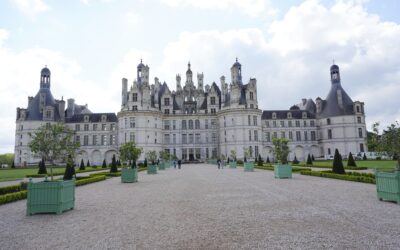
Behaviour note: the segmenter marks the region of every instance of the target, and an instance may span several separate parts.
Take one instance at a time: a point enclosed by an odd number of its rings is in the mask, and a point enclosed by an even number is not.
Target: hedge
[[[104,175],[99,175],[101,176],[90,177],[81,179],[76,181],[76,186],[80,186],[92,183],[101,181],[106,180],[106,176]]]
[[[10,193],[2,195],[0,195],[0,205],[24,199],[28,198],[27,197],[27,191],[20,191],[18,192]]]
[[[26,188],[26,187],[21,186],[21,184],[17,184],[17,185],[8,186],[2,187],[0,187],[0,195],[2,195],[10,193],[19,192],[27,189]]]
[[[311,169],[307,168],[292,167],[292,172],[308,171],[311,171]],[[256,169],[260,169],[273,171],[274,169],[274,167],[272,166],[255,166]]]
[[[344,174],[336,174],[331,172],[325,171],[301,171],[300,174],[305,175],[321,177],[337,179],[349,181],[352,181],[366,183],[375,184],[375,177],[373,174],[367,173],[359,173],[351,172]]]
[[[50,174],[33,174],[31,175],[26,175],[27,178],[42,178],[46,176],[50,176]],[[76,174],[81,173],[97,171],[101,171],[103,169],[87,169],[85,170],[76,170]],[[61,174],[55,174],[52,176],[60,176],[65,174],[63,173],[59,173]]]

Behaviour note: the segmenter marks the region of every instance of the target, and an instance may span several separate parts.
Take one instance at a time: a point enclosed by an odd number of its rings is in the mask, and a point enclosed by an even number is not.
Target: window
[[[298,127],[300,127],[300,121],[296,120],[295,122],[295,126]]]
[[[301,141],[301,135],[300,131],[296,131],[296,141]]]
[[[307,127],[307,121],[305,119],[303,122],[303,127]]]
[[[166,144],[170,144],[170,135],[168,134],[164,134],[164,143]]]
[[[193,120],[189,120],[188,125],[189,125],[189,129],[193,129]]]
[[[360,106],[357,105],[356,108],[356,112],[359,113],[360,111]]]
[[[274,113],[276,112],[272,113],[272,119],[276,119],[276,113]]]
[[[253,125],[256,126],[257,126],[257,116],[253,116]]]
[[[111,131],[115,131],[115,124],[110,124],[110,129]]]
[[[84,122],[89,122],[89,117],[90,116],[86,115],[84,117]]]
[[[126,118],[124,119],[125,123],[125,128],[129,127],[128,126],[128,119]],[[97,125],[96,126],[97,128]]]
[[[216,113],[216,109],[215,108],[211,108],[211,113],[214,114]]]
[[[130,134],[130,142],[135,142],[135,134],[136,133],[132,132]]]
[[[101,145],[105,146],[106,144],[107,146],[107,135],[102,135],[101,138]]]
[[[307,131],[304,131],[304,140],[307,141],[308,141],[308,135]]]
[[[75,138],[75,142],[78,143],[80,143],[80,137],[78,134]]]
[[[315,121],[313,120],[310,121],[310,126],[313,127],[315,127]]]
[[[277,127],[277,125],[276,121],[273,121],[273,127]]]
[[[215,105],[216,103],[216,98],[214,97],[210,97],[210,103],[211,105]]]
[[[78,131],[80,131],[80,124],[76,124],[75,126],[75,130]]]
[[[135,117],[131,117],[129,118],[130,122],[130,128],[135,128]]]
[[[362,123],[361,117],[357,117],[357,123]]]
[[[273,132],[273,138],[277,138],[278,136],[277,137],[277,132]]]
[[[137,96],[138,98],[137,93],[133,93],[132,96],[132,100],[133,102],[137,102]]]
[[[258,131],[256,130],[254,130],[254,140],[257,141],[258,141]]]
[[[311,140],[314,141],[316,140],[316,135],[315,131],[311,131]]]
[[[284,131],[281,131],[281,138],[286,138],[286,135]]]
[[[363,133],[362,128],[358,128],[358,130],[359,138],[363,138]]]
[[[177,121],[173,120],[173,130],[176,130],[176,122]]]
[[[187,149],[183,149],[182,152],[182,159],[186,159],[187,157]]]
[[[169,106],[170,104],[170,98],[164,98],[164,106]]]
[[[200,159],[201,157],[200,152],[200,148],[196,148],[195,151],[195,155],[196,159]]]
[[[288,112],[287,114],[287,118],[290,119],[292,118],[292,116],[291,112]]]
[[[200,143],[201,142],[201,138],[200,134],[196,134],[195,137],[195,141],[196,143]]]
[[[289,131],[289,140],[293,140],[293,132],[291,131]]]
[[[250,109],[254,109],[254,104],[250,104]]]
[[[206,119],[205,122],[205,129],[208,129],[208,119]]]
[[[182,134],[182,144],[187,144],[187,135],[186,134]]]
[[[195,129],[200,129],[200,121],[199,120],[195,120]]]
[[[164,123],[164,129],[166,130],[170,130],[170,121],[169,120],[165,120]]]
[[[84,131],[88,131],[89,129],[89,124],[84,124]]]
[[[135,111],[137,111],[138,110],[136,105],[134,105],[133,107],[132,105],[132,110]]]
[[[98,145],[97,135],[93,135],[92,138],[92,145]]]
[[[173,144],[176,144],[176,134],[173,134]]]
[[[305,119],[307,118],[307,113],[305,112],[302,113],[302,118]]]
[[[109,144],[111,145],[115,145],[115,135],[110,135],[109,138]]]
[[[105,131],[107,130],[106,125],[107,124],[102,124],[102,130]]]
[[[255,151],[255,156],[256,158],[259,154],[259,151],[258,146],[253,147],[255,148],[254,153]]]
[[[189,144],[193,144],[194,142],[194,135],[193,134],[189,134]]]
[[[209,150],[210,149],[206,148],[206,157],[208,160],[209,156]]]
[[[364,152],[364,145],[362,142],[360,145],[360,152]]]
[[[266,141],[269,142],[271,141],[270,134],[270,132],[266,132],[265,135]]]
[[[51,110],[47,110],[46,113],[46,118],[51,118],[52,117],[52,113]]]
[[[332,139],[332,130],[330,129],[328,129],[328,139]]]
[[[253,140],[252,139],[251,131],[249,129],[248,133],[249,131],[249,141]]]
[[[212,143],[217,143],[217,137],[216,133],[212,133]]]
[[[213,129],[217,128],[217,124],[216,119],[212,119],[211,122],[211,128]]]
[[[253,92],[251,92],[249,94],[250,96],[250,100],[253,100],[254,96],[253,97]]]
[[[164,112],[164,114],[170,114],[170,110],[169,109],[165,109]]]
[[[327,152],[328,150],[328,155],[331,155],[331,149],[329,147],[328,149]]]
[[[182,120],[182,129],[186,130],[187,128],[186,124],[186,120]]]
[[[292,127],[292,121],[290,119],[288,122],[288,127]]]
[[[269,121],[265,121],[265,126],[268,127],[270,126]]]
[[[101,118],[101,120],[102,122],[106,122],[107,120],[107,116],[106,115],[102,115]]]
[[[283,120],[281,121],[280,122],[280,127],[285,127],[285,124]]]
[[[331,121],[328,117],[327,121],[327,125],[331,125]]]
[[[248,115],[248,124],[250,127],[251,123],[251,117],[252,116]]]
[[[83,145],[86,146],[89,144],[89,136],[88,135],[84,135],[84,140]]]
[[[97,129],[97,124],[93,124],[93,130],[96,131]]]

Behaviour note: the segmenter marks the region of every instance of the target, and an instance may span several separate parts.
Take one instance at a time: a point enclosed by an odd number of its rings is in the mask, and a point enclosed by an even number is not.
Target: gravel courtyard
[[[76,205],[74,210],[65,212],[61,215],[46,214],[26,216],[26,200],[0,206],[0,249],[400,249],[400,206],[393,203],[377,201],[375,185],[306,176],[295,174],[292,179],[273,179],[273,171],[257,170],[253,172],[244,172],[243,168],[218,170],[215,166],[203,164],[183,165],[181,170],[169,169],[160,172],[156,175],[148,175],[144,172],[139,173],[139,182],[132,184],[122,184],[119,178],[112,178],[105,181],[76,188]]]

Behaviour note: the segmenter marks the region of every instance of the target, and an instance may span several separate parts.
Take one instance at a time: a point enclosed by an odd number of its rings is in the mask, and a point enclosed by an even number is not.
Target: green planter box
[[[274,165],[274,172],[275,178],[292,178],[292,167],[289,165]]]
[[[219,164],[217,162],[217,160],[211,159],[213,160],[208,160],[208,164],[215,165]]]
[[[27,209],[26,211],[27,215],[32,215],[38,213],[52,213],[61,214],[63,211],[75,208],[74,207],[75,201],[75,180],[64,181],[61,180],[57,181],[48,181],[33,183],[32,181],[28,182],[27,191]]]
[[[254,163],[252,162],[244,162],[244,171],[247,172],[253,172],[254,170]]]
[[[235,161],[230,161],[229,164],[229,168],[236,168],[237,166],[237,162]]]
[[[138,175],[137,168],[123,168],[121,172],[121,182],[124,183],[133,183],[138,181]]]
[[[148,165],[147,168],[147,173],[150,174],[157,174],[157,165]]]
[[[377,194],[379,200],[393,201],[397,203],[398,204],[400,204],[400,171],[390,172],[377,171],[375,176],[376,180]]]
[[[165,170],[166,168],[166,163],[163,162],[158,165],[160,171],[161,170]]]

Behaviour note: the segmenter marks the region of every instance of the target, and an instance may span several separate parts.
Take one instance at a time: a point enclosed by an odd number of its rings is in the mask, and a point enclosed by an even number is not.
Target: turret
[[[340,85],[340,74],[338,65],[334,64],[330,67],[330,71],[331,79],[332,84],[339,83]]]
[[[46,88],[50,89],[50,79],[51,73],[49,69],[48,70],[47,66],[46,64],[45,68],[42,69],[41,72],[40,84],[40,88]]]
[[[236,60],[236,61],[231,68],[231,73],[232,83],[237,84],[242,84],[241,66],[240,62],[239,64],[237,57]]]
[[[121,98],[122,102],[122,106],[125,106],[127,102],[128,96],[128,92],[127,88],[128,84],[128,80],[126,78],[122,78],[122,94]]]
[[[176,88],[177,92],[182,91],[181,81],[181,77],[178,73],[176,76]]]
[[[72,98],[68,99],[67,100],[67,118],[69,118],[73,116],[75,112],[75,100]]]
[[[192,77],[193,75],[191,69],[191,65],[189,61],[188,64],[188,70],[186,72],[186,84],[192,84],[193,80]]]
[[[138,64],[137,69],[137,80],[139,85],[144,84],[146,84],[145,85],[149,83],[149,68],[148,66],[143,64],[141,59],[139,66]]]
[[[60,118],[63,122],[65,119],[65,101],[63,100],[63,96],[62,99],[58,101],[58,110],[60,117]]]
[[[203,90],[203,83],[204,75],[203,73],[199,74],[198,72],[197,76],[198,82],[198,88],[199,90]]]

